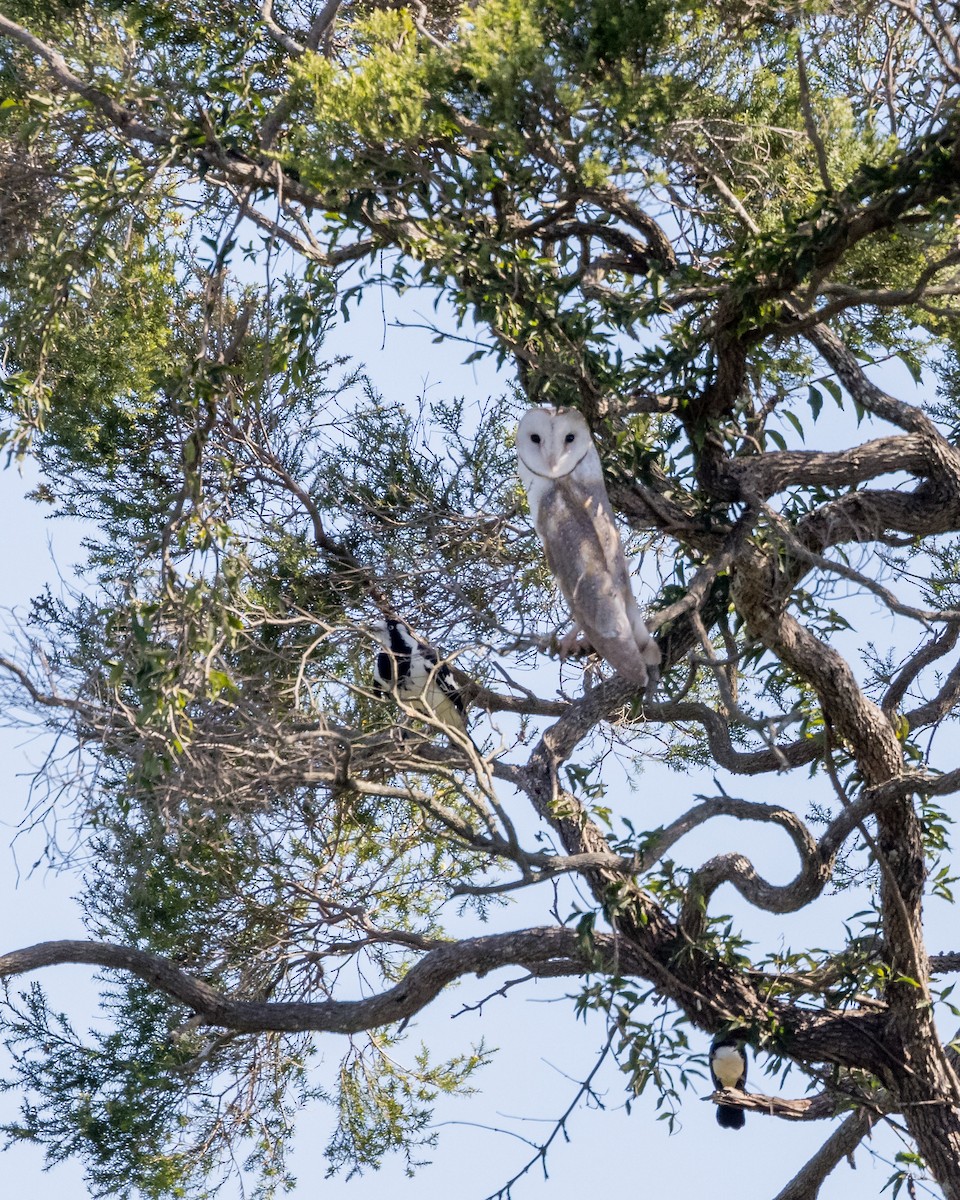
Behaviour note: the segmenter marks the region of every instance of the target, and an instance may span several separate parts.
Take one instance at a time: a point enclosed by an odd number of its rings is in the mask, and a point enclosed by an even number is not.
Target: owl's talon
[[[575,626],[568,633],[558,640],[557,647],[559,657],[563,660],[569,657],[578,657],[591,649],[585,640],[579,627]]]

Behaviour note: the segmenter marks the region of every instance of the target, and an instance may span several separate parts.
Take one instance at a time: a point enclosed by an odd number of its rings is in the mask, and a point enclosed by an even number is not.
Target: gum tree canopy
[[[783,1096],[723,1095],[763,1117],[843,1118],[787,1194],[806,1197],[879,1120],[898,1124],[946,1197],[960,1198],[960,1072],[946,994],[960,957],[925,938],[924,898],[950,895],[949,809],[960,775],[947,730],[960,700],[960,363],[960,52],[956,4],[943,0],[475,0],[325,0],[1,0],[0,10],[0,298],[5,446],[40,466],[37,501],[91,522],[85,585],[75,598],[38,598],[4,658],[5,708],[56,736],[27,819],[47,831],[51,857],[82,869],[90,940],[5,948],[0,971],[12,981],[4,1019],[23,1116],[8,1132],[84,1158],[94,1190],[114,1196],[206,1194],[241,1149],[260,1167],[264,1195],[285,1182],[283,1149],[296,1104],[320,1089],[307,1067],[314,1046],[347,1048],[327,1097],[340,1107],[331,1165],[362,1168],[428,1137],[431,1097],[465,1085],[485,1052],[398,1066],[389,1047],[450,982],[510,966],[507,1005],[545,976],[603,1015],[630,1089],[659,1088],[667,1108],[680,1103],[692,1052],[730,1031],[788,1075]],[[525,512],[510,441],[526,403],[576,406],[593,429],[629,550],[645,554],[633,582],[664,654],[662,684],[648,702],[604,666],[551,653],[563,611]],[[411,289],[467,359],[497,358],[513,390],[481,405],[448,399],[413,414],[323,344],[335,318]],[[472,705],[471,740],[399,711],[371,690],[372,623],[393,614],[446,650]],[[91,1042],[57,1016],[28,972],[67,961],[105,970],[107,1023]],[[745,849],[702,861],[681,839],[731,817]],[[676,768],[680,816],[628,781]],[[819,903],[846,887],[850,922],[810,938]],[[776,943],[746,942],[753,910],[784,915]],[[749,857],[759,825],[783,848],[783,864]],[[721,914],[723,883],[737,890],[737,924]]]

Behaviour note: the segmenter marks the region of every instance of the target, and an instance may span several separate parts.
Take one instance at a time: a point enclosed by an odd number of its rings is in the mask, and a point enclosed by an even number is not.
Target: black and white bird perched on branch
[[[402,621],[391,618],[373,624],[372,631],[383,648],[376,656],[374,667],[375,690],[378,695],[391,694],[404,706],[424,713],[442,725],[466,734],[466,705],[449,667],[441,662],[435,649],[415,636]]]
[[[730,1034],[717,1036],[712,1044],[710,1052],[710,1068],[714,1085],[717,1090],[728,1088],[744,1090],[747,1072],[747,1059],[743,1041]],[[718,1125],[725,1128],[740,1129],[745,1125],[745,1114],[742,1108],[730,1105],[718,1104],[716,1108]]]

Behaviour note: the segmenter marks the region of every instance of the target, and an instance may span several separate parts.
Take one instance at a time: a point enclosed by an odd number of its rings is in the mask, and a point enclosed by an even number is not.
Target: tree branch
[[[401,982],[386,991],[363,1000],[289,1003],[235,1000],[183,971],[168,959],[135,948],[100,942],[66,941],[48,942],[0,955],[0,978],[10,978],[52,965],[83,964],[130,972],[192,1009],[205,1023],[245,1032],[283,1031],[290,1032],[312,1031],[348,1034],[388,1025],[414,1016],[454,980],[470,974],[481,976],[504,966],[523,966],[534,976],[541,965],[555,975],[561,967],[570,976],[601,968],[602,960],[621,969],[630,949],[613,935],[598,934],[594,941],[598,957],[586,957],[575,931],[561,927],[543,927],[449,943],[428,952],[411,967]]]
[[[767,453],[761,456],[735,459],[729,463],[729,475],[738,480],[744,495],[764,499],[789,487],[808,486],[844,487],[903,470],[918,476],[930,476],[936,467],[931,463],[925,440],[918,435],[902,435],[874,440],[839,452],[811,451],[787,451]]]
[[[849,1098],[838,1095],[836,1091],[826,1090],[815,1095],[792,1100],[781,1097],[741,1091],[735,1088],[718,1089],[703,1099],[716,1103],[740,1108],[748,1111],[792,1121],[810,1121],[830,1119],[849,1107]]]
[[[881,709],[888,714],[893,714],[901,704],[908,689],[922,670],[948,653],[955,647],[960,636],[960,619],[950,623],[935,637],[926,642],[918,651],[910,656],[892,680],[881,702]],[[960,664],[950,674],[960,676]],[[960,686],[960,677],[957,682]]]
[[[922,435],[929,446],[937,446],[937,458],[950,465],[955,475],[960,469],[960,455],[943,437],[931,419],[918,408],[892,397],[869,379],[855,357],[830,328],[821,323],[805,331],[805,335],[830,365],[849,394],[869,412],[909,432]]]
[[[85,82],[72,72],[62,55],[17,23],[0,14],[0,33],[5,33],[47,63],[55,79],[64,90],[79,95],[127,136],[158,146],[170,146],[174,139],[172,133],[143,123],[135,112],[119,104],[108,95],[91,84]]]
[[[814,148],[822,184],[827,193],[833,190],[830,177],[825,146],[816,123],[816,118],[812,106],[806,62],[806,57],[801,39],[797,40],[797,61],[799,90],[806,132]]]
[[[870,1133],[875,1118],[868,1109],[862,1108],[849,1115],[805,1165],[773,1200],[816,1200],[823,1182],[843,1158],[850,1158],[862,1139]]]

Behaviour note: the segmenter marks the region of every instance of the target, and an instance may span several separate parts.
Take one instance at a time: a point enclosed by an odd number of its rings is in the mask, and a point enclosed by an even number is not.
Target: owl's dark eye
[[[530,434],[530,440],[536,444],[540,444],[541,438],[539,434]]]
[[[568,433],[564,439],[566,444],[572,443],[575,439],[575,433]]]

